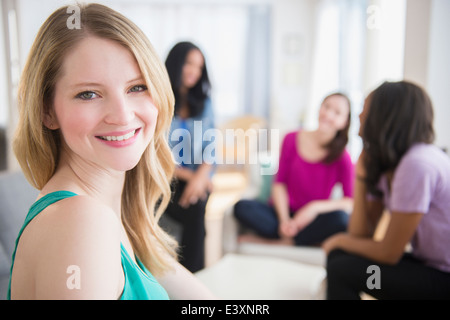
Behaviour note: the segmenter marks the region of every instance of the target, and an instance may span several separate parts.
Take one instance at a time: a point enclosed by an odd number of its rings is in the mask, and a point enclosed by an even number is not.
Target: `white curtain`
[[[284,17],[275,16],[272,22],[272,15],[281,4],[275,0],[216,1],[200,0],[193,1],[171,0],[96,0],[121,12],[135,22],[147,35],[163,61],[171,47],[178,41],[189,40],[196,43],[204,51],[212,83],[214,108],[218,124],[234,117],[249,113],[268,118],[272,95],[280,95],[276,98],[283,102],[277,112],[288,113],[286,117],[275,114],[269,116],[283,119],[291,117],[292,106],[305,105],[307,110],[302,125],[313,128],[317,123],[317,111],[324,96],[332,91],[343,91],[349,95],[353,106],[350,146],[351,154],[356,156],[360,149],[360,140],[357,135],[359,124],[358,118],[366,91],[384,79],[398,79],[402,75],[404,28],[406,0],[296,0],[280,2],[288,7],[286,14],[290,14],[285,24]],[[284,39],[291,34],[295,35],[307,32],[305,39],[312,38],[312,52],[305,46],[305,73],[299,75],[305,79],[305,101],[296,101],[289,88],[270,83],[276,78],[280,67],[275,56],[278,52],[274,46],[276,37]],[[75,0],[6,0],[15,2],[17,6],[20,64],[23,65],[38,29],[51,12],[68,2],[76,4]],[[298,31],[289,27],[297,14],[302,20],[303,9],[314,11],[311,31],[301,24]],[[280,33],[280,30],[289,30],[290,34]],[[295,90],[302,90],[297,86]]]
[[[318,115],[318,110],[323,99],[328,94],[339,91],[348,95],[352,103],[352,124],[350,130],[349,152],[355,157],[360,152],[360,142],[357,136],[359,125],[358,117],[362,103],[363,97],[364,62],[365,46],[366,1],[362,0],[319,0],[316,9],[315,42],[313,56],[313,66],[311,76],[311,90],[308,114],[304,125],[308,128],[313,128],[317,125]]]
[[[175,4],[158,2],[153,4],[137,3],[132,6],[128,3],[118,4],[115,8],[137,23],[150,40],[164,62],[171,47],[178,41],[191,41],[199,46],[204,53],[212,86],[212,92],[213,104],[216,118],[220,120],[239,115],[243,107],[244,67],[245,47],[247,31],[247,10],[246,6],[219,4],[184,4],[180,2]]]
[[[5,15],[5,9],[0,5],[0,24],[3,28],[1,33],[0,31],[0,128],[5,128],[7,124],[8,118],[8,108],[5,107],[9,104],[8,93],[8,69],[6,51],[7,50],[6,46],[5,33],[4,24],[7,23],[5,19],[7,16],[7,12]]]
[[[350,139],[348,148],[355,161],[361,149],[361,141],[358,136],[359,126],[359,115],[362,109],[365,96],[383,81],[388,80],[401,80],[403,72],[403,55],[405,0],[390,1],[386,0],[317,0],[315,24],[315,42],[313,55],[311,79],[311,92],[309,102],[310,107],[304,125],[308,128],[314,128],[317,124],[317,112],[321,102],[327,94],[337,91],[341,91],[349,96],[352,103],[352,124],[350,130]]]

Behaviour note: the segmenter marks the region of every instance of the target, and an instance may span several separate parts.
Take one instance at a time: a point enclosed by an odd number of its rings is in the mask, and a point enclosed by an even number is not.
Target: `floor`
[[[247,187],[247,180],[243,171],[222,169],[217,171],[213,177],[214,190],[211,195],[207,204],[205,220],[206,225],[205,256],[205,266],[207,267],[212,265],[222,257],[222,222],[224,211],[236,202]]]

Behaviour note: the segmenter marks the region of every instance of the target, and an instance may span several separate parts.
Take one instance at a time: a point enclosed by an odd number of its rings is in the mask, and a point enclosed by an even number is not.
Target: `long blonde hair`
[[[37,35],[28,57],[18,89],[19,119],[13,145],[14,151],[25,175],[31,184],[41,190],[55,172],[60,154],[61,140],[59,130],[49,130],[43,123],[42,118],[52,107],[55,84],[58,78],[65,55],[79,41],[90,35],[115,41],[129,49],[134,55],[147,85],[149,93],[158,109],[158,120],[153,138],[136,167],[126,173],[122,197],[122,221],[136,254],[146,267],[154,274],[160,274],[169,267],[165,251],[176,257],[176,241],[159,227],[158,222],[171,197],[170,184],[174,169],[173,157],[167,142],[168,132],[173,113],[174,99],[166,69],[158,57],[148,39],[136,25],[118,12],[99,4],[79,5],[81,22],[80,29],[68,29],[67,21],[70,16],[67,12],[67,6],[57,10],[44,22]]]

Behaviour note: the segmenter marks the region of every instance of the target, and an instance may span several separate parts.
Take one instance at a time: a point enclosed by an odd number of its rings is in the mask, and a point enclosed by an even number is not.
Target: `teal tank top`
[[[122,244],[120,242],[121,256],[121,261],[125,279],[123,291],[119,300],[165,300],[169,299],[168,295],[164,288],[160,285],[154,277],[145,267],[137,257],[136,258],[137,265],[132,259]],[[48,206],[56,202],[69,197],[76,196],[77,194],[67,191],[58,191],[56,192],[50,193],[37,200],[30,208],[23,225],[16,240],[15,247],[12,257],[12,262],[10,274],[9,285],[7,295],[7,300],[10,300],[11,296],[11,278],[17,247],[20,237],[26,227],[34,217],[35,217]]]

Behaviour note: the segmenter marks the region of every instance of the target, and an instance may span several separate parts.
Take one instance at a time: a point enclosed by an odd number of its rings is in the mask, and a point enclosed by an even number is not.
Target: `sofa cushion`
[[[244,300],[309,300],[324,299],[326,290],[326,272],[325,268],[274,257],[253,255],[252,256],[240,254],[226,254],[223,258],[213,265],[195,273],[195,276],[209,288],[219,299]]]
[[[6,300],[8,288],[9,286],[9,274],[7,275],[0,275],[0,300]]]
[[[326,265],[326,254],[320,247],[306,246],[275,245],[256,243],[243,242],[238,245],[237,253],[248,255],[271,256],[299,262],[307,265],[324,266]]]
[[[274,176],[272,175],[262,175],[261,178],[261,183],[259,189],[258,196],[257,194],[257,199],[262,202],[268,202],[271,194],[271,190],[273,182]]]
[[[258,183],[259,185],[257,199],[262,202],[267,202],[270,198],[273,181],[278,170],[278,159],[272,155],[269,151],[259,152],[259,173],[260,175]]]
[[[34,189],[28,182],[22,173],[23,172],[15,172],[11,173],[4,173],[0,174],[0,241],[6,254],[6,256],[10,258],[14,249],[16,239],[20,229],[22,226],[26,215],[30,207],[34,202],[38,194],[38,190]]]
[[[11,260],[9,256],[6,253],[4,249],[2,244],[0,242],[0,276],[5,275],[9,275],[11,264]]]
[[[4,300],[6,299],[7,291],[9,283],[9,279],[11,264],[11,260],[9,256],[8,257],[4,251],[3,246],[0,242],[0,300]]]

